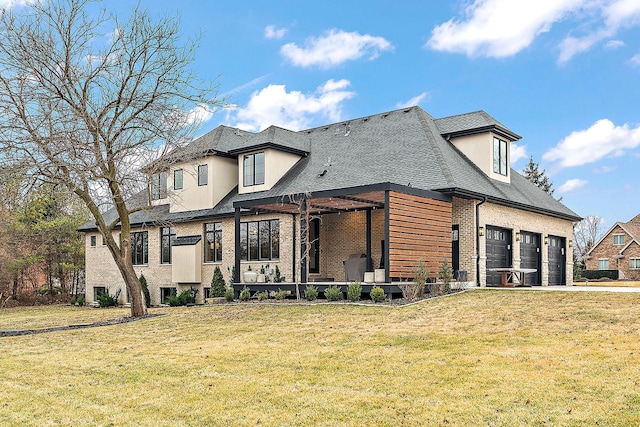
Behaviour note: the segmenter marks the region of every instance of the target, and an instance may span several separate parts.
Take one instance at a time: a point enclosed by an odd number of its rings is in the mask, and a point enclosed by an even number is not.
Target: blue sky
[[[332,1],[268,1],[140,0],[140,6],[158,13],[180,13],[184,35],[202,35],[195,66],[203,79],[219,77],[219,94],[226,97],[227,107],[214,112],[196,111],[202,122],[201,134],[222,123],[256,131],[273,124],[295,130],[382,112],[416,104],[436,118],[483,109],[523,138],[513,146],[512,167],[521,172],[531,155],[546,170],[563,202],[581,216],[596,215],[603,217],[605,230],[617,221],[626,221],[640,213],[638,171],[640,160],[640,0],[554,0]],[[137,1],[108,0],[105,7],[119,13],[129,10]]]

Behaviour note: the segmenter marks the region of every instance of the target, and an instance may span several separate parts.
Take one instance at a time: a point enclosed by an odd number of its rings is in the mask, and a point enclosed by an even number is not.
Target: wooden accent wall
[[[441,201],[395,192],[389,192],[389,249],[390,259],[388,263],[389,274],[392,279],[412,279],[414,270],[420,260],[426,265],[432,277],[436,277],[442,263],[445,258],[451,263],[451,251],[452,203]]]

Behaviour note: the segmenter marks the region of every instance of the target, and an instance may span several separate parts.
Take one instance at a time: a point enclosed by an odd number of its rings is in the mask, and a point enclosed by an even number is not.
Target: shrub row
[[[595,280],[603,278],[608,278],[616,281],[619,277],[619,270],[582,270],[582,277],[587,278],[585,279]]]

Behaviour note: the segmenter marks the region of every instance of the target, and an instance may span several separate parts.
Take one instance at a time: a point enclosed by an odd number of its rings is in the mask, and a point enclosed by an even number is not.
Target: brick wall
[[[630,259],[636,258],[640,258],[640,247],[636,242],[632,242],[632,238],[620,225],[616,225],[598,245],[594,248],[590,254],[590,258],[585,261],[586,268],[590,270],[599,270],[599,260],[606,259],[609,263],[609,270],[619,270],[621,279],[640,280],[640,269],[630,269]],[[624,245],[613,245],[613,235],[624,235]],[[617,257],[624,248],[623,258]],[[630,242],[633,243],[627,247]]]
[[[452,209],[452,224],[459,225],[459,260],[460,264],[459,269],[467,272],[467,280],[476,282],[476,268],[477,264],[476,259],[476,238],[475,209],[476,201],[467,199],[453,198]]]

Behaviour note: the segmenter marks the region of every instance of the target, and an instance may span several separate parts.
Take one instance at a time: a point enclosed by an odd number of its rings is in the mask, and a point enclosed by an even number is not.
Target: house
[[[638,215],[626,223],[616,222],[593,247],[584,257],[586,270],[617,270],[619,279],[640,280],[640,215]]]
[[[538,285],[572,285],[571,243],[573,224],[581,217],[510,168],[511,143],[521,137],[483,111],[436,119],[417,106],[294,132],[274,126],[256,133],[220,125],[174,154],[167,170],[150,178],[154,208],[133,214],[133,260],[138,274],[144,273],[150,288],[152,304],[160,304],[169,294],[192,288],[200,290],[197,299],[205,297],[215,266],[219,266],[228,280],[234,271],[236,287],[242,286],[244,272],[264,270],[271,279],[276,266],[285,280],[276,284],[249,284],[252,290],[315,282],[322,286],[333,281],[345,283],[345,262],[354,254],[365,259],[364,270],[378,272],[378,280],[390,291],[398,291],[397,281],[411,280],[416,266],[421,260],[435,278],[444,259],[452,265],[458,279],[481,286],[500,284],[499,274],[488,271],[492,267],[534,268],[526,282]],[[80,229],[86,233],[86,285],[88,301],[104,289],[125,291],[117,269],[100,241],[94,223],[88,223]]]

